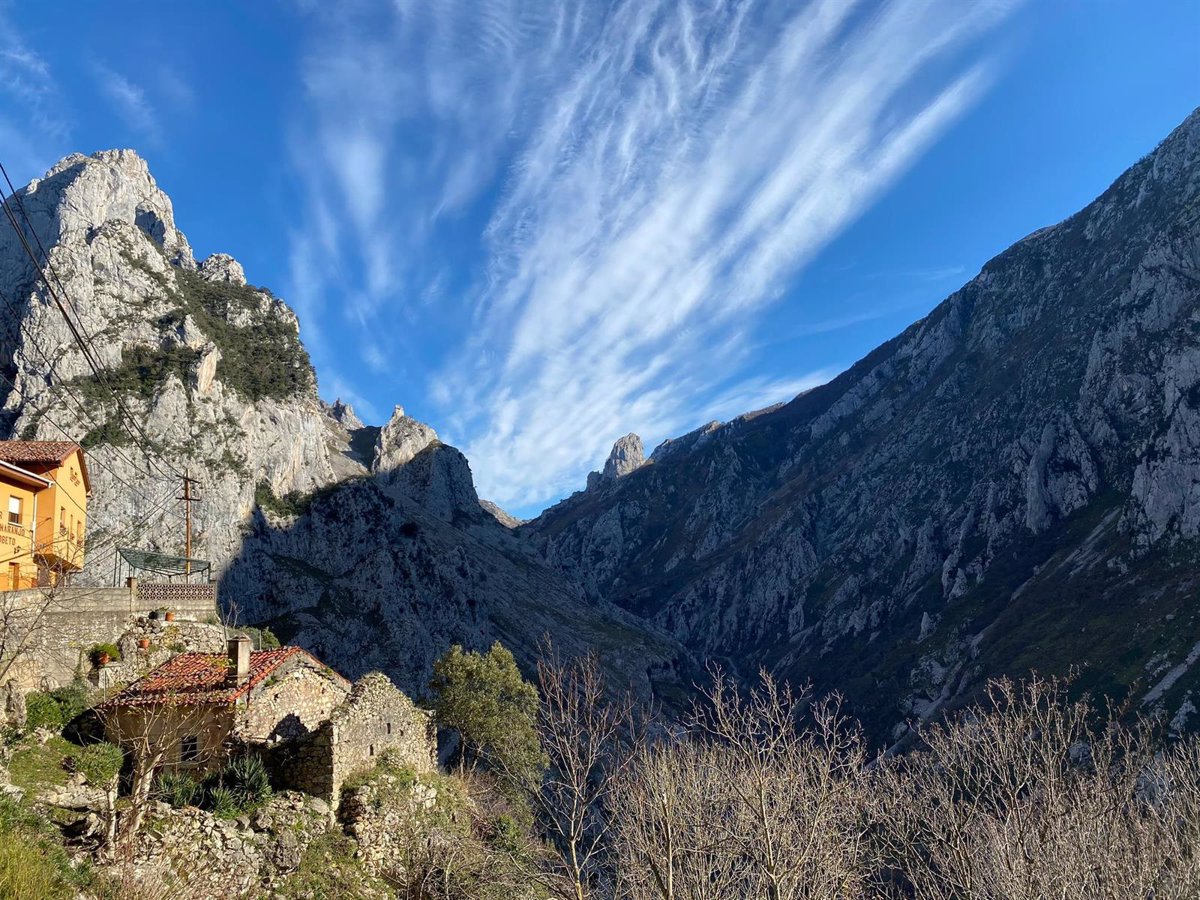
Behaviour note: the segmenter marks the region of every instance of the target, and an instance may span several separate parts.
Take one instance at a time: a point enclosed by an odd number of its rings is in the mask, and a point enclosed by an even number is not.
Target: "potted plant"
[[[148,650],[151,641],[147,638],[139,638],[137,644],[139,649],[145,651],[143,650]]]
[[[93,665],[101,668],[110,662],[119,660],[121,655],[118,647],[111,643],[99,643],[92,646],[89,651],[89,657]]]
[[[170,610],[166,610],[164,613],[164,618],[166,622],[173,622],[175,617],[174,611]]]

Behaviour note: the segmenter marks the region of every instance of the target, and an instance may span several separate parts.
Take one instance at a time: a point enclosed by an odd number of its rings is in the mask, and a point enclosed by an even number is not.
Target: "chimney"
[[[228,652],[230,671],[230,678],[240,685],[248,681],[250,669],[250,660],[252,644],[251,638],[244,634],[240,634],[228,640]]]

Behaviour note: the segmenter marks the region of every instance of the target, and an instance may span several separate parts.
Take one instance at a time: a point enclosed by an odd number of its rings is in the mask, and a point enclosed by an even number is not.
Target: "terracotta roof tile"
[[[80,467],[85,489],[90,494],[91,489],[90,480],[85,454],[78,443],[67,441],[39,441],[5,440],[0,442],[0,461],[26,468],[37,474],[42,474],[49,469],[59,467],[71,453],[78,450]]]
[[[4,440],[0,443],[0,460],[17,465],[25,463],[59,464],[73,451],[80,449],[77,443],[66,441],[40,441]]]
[[[312,655],[297,646],[251,652],[249,678],[241,685],[233,685],[229,679],[229,658],[224,654],[184,653],[174,657],[131,684],[105,702],[104,706],[127,705],[156,705],[230,704],[251,691],[286,661],[297,656],[305,656],[321,665]]]

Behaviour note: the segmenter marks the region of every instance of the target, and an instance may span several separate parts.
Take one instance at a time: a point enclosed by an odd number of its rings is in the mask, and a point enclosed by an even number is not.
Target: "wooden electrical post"
[[[192,549],[192,521],[191,508],[193,503],[201,502],[199,497],[192,497],[191,488],[193,484],[201,486],[199,482],[190,478],[190,470],[186,470],[183,479],[183,496],[176,499],[183,500],[185,507],[185,576],[190,576]]]

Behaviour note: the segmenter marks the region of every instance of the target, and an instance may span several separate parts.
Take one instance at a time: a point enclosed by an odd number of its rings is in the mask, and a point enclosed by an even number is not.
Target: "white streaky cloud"
[[[439,283],[438,307],[449,307],[462,331],[428,378],[432,398],[446,418],[434,424],[462,440],[483,495],[524,510],[579,485],[616,437],[634,429],[650,442],[790,396],[831,373],[762,375],[754,370],[752,331],[764,307],[785,295],[799,269],[890,186],[986,90],[992,67],[958,60],[1009,13],[1012,4],[947,0],[818,0],[800,5],[753,0],[624,0],[601,6],[580,0],[525,9],[515,2],[448,0],[443,5],[403,4],[382,18],[355,4],[350,15],[331,18],[306,72],[313,125],[296,153],[324,177],[307,182],[345,234],[318,271],[349,263],[356,274],[354,316],[366,335],[382,322],[417,321],[428,312],[426,285]],[[444,236],[470,208],[487,220],[476,245],[463,252],[479,264],[450,291],[440,273],[461,268]]]
[[[14,183],[20,185],[32,178],[39,177],[64,153],[70,134],[69,119],[58,84],[47,62],[26,40],[0,7],[0,147],[4,148],[4,162]]]
[[[125,125],[153,144],[161,144],[162,134],[158,112],[148,98],[144,89],[116,71],[101,63],[96,63],[93,67],[99,87]]]

